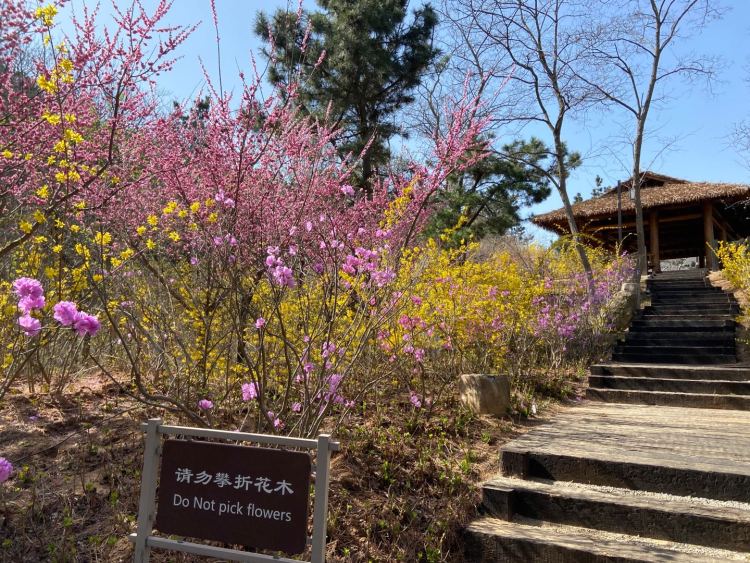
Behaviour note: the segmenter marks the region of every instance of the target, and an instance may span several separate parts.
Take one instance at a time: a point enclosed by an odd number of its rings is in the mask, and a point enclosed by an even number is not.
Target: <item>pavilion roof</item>
[[[669,206],[687,205],[712,200],[735,200],[750,198],[750,185],[725,183],[693,182],[652,173],[645,171],[641,193],[641,202],[644,210]],[[618,208],[617,189],[613,188],[601,195],[573,205],[574,216],[582,221],[610,217],[616,217]],[[555,231],[568,230],[564,207],[556,210],[533,217],[532,221],[539,226]],[[634,202],[630,199],[628,191],[630,180],[621,183],[622,197],[622,210],[625,215],[634,213]]]

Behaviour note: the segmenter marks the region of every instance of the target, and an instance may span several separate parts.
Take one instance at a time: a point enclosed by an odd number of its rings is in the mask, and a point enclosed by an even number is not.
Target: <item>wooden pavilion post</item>
[[[713,224],[713,203],[710,201],[705,201],[703,205],[704,233],[704,246],[706,259],[705,266],[711,270],[718,270],[718,261],[714,250],[716,246]]]
[[[660,272],[660,259],[659,236],[658,213],[655,209],[649,214],[650,234],[650,252],[653,270],[654,274]]]

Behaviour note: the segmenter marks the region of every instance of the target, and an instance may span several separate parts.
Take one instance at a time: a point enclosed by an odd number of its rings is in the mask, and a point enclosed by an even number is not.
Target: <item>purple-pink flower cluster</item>
[[[291,269],[285,265],[283,259],[277,256],[279,249],[278,247],[268,247],[265,263],[271,276],[273,281],[278,285],[284,287],[295,287],[296,283]]]
[[[242,397],[243,401],[247,401],[255,399],[259,396],[259,389],[257,383],[253,382],[251,383],[245,383],[241,385],[242,393]]]
[[[44,290],[40,281],[32,278],[22,277],[14,281],[13,285],[14,291],[19,299],[18,308],[23,314],[18,320],[18,324],[25,334],[30,337],[38,335],[42,328],[41,321],[30,314],[35,310],[43,308],[45,304]],[[53,317],[63,326],[71,326],[80,336],[89,335],[94,336],[101,327],[97,317],[84,312],[78,311],[75,303],[68,301],[60,301],[53,308],[54,313]]]
[[[10,461],[3,457],[0,457],[0,483],[7,481],[10,477],[13,471],[13,466]]]
[[[13,284],[14,291],[19,300],[18,307],[22,314],[18,319],[18,324],[26,336],[32,337],[38,335],[41,330],[41,322],[30,315],[34,310],[43,308],[45,304],[44,290],[42,284],[38,280],[31,278],[23,277],[15,280]]]

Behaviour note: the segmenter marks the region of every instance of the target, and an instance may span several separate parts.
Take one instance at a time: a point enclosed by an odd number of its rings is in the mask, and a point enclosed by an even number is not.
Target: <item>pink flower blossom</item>
[[[213,402],[207,399],[203,399],[198,402],[198,408],[205,411],[208,410],[212,409],[214,405]]]
[[[44,292],[41,282],[32,278],[23,277],[16,279],[13,283],[13,289],[17,296],[22,299],[27,297],[38,298],[42,296]]]
[[[26,336],[31,337],[38,335],[41,330],[41,322],[37,319],[33,317],[28,314],[26,314],[18,318],[18,324],[25,334]]]
[[[355,192],[353,187],[351,185],[345,184],[340,189],[343,194],[349,196],[353,196]]]
[[[410,393],[410,403],[416,408],[421,408],[423,403],[422,399],[419,395],[412,391]]]
[[[100,323],[97,317],[83,312],[79,312],[74,315],[73,327],[80,336],[88,335],[95,336],[100,328]]]
[[[300,413],[302,410],[302,404],[299,402],[293,402],[291,406],[291,410],[296,413]]]
[[[261,329],[266,326],[266,321],[263,317],[259,317],[255,322],[255,325],[256,329]]]
[[[30,295],[24,297],[19,300],[18,308],[22,313],[27,314],[36,309],[42,309],[45,305],[45,297],[41,295],[35,297]]]
[[[254,382],[250,383],[245,383],[241,385],[242,393],[242,397],[243,401],[248,401],[257,398],[259,394],[258,385]]]
[[[0,483],[7,481],[10,477],[13,471],[13,466],[10,461],[3,457],[0,457]]]
[[[54,315],[54,319],[64,326],[69,326],[74,323],[76,314],[78,313],[76,304],[74,302],[66,301],[60,301],[53,307]]]

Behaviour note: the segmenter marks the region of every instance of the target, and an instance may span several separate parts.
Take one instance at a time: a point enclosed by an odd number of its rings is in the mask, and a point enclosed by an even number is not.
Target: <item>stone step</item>
[[[671,392],[684,393],[718,395],[750,395],[750,381],[697,380],[680,378],[676,379],[671,379],[647,377],[618,376],[604,375],[593,375],[588,377],[589,387],[600,389],[611,389],[641,391]]]
[[[704,282],[691,280],[681,280],[683,281],[661,282],[656,282],[647,284],[648,289],[654,291],[677,291],[681,290],[686,291],[697,291],[724,292],[721,288],[713,286]]]
[[[657,344],[653,342],[623,343],[616,346],[615,353],[641,354],[647,355],[656,354],[664,354],[697,357],[703,357],[709,360],[718,355],[724,355],[735,356],[735,347],[733,343],[729,345],[715,342],[692,346],[688,345],[682,345],[681,341],[673,345],[674,339],[663,345]]]
[[[633,437],[618,437],[614,432],[605,433],[599,438],[600,428],[591,428],[588,433],[573,440],[564,436],[562,440],[528,445],[521,441],[504,446],[501,451],[502,475],[523,479],[542,479],[638,490],[680,496],[687,496],[745,503],[750,503],[750,467],[736,452],[733,459],[726,459],[726,450],[730,445],[722,446],[722,429],[716,428],[714,442],[702,450],[694,447],[696,438],[688,432],[672,436],[659,436],[658,429],[643,431],[648,435],[654,433],[653,443],[646,450],[641,445],[634,451],[626,447]],[[661,448],[661,441],[673,441]],[[672,410],[686,412],[686,408],[676,408]]]
[[[736,355],[715,355],[711,357],[670,354],[663,354],[654,352],[646,354],[642,353],[616,352],[612,354],[612,360],[616,362],[668,364],[699,365],[705,364],[710,365],[715,365],[736,364],[737,360]]]
[[[701,327],[683,323],[676,326],[665,326],[667,327],[652,326],[648,323],[643,323],[638,326],[631,326],[628,332],[630,334],[673,334],[678,332],[683,334],[688,333],[692,336],[699,334],[730,334],[734,337],[735,323],[731,322],[729,323],[724,323],[720,326]]]
[[[750,367],[698,366],[641,364],[635,363],[611,363],[609,364],[596,364],[591,366],[590,371],[592,375],[601,375],[647,377],[674,379],[711,380],[732,381],[750,381]]]
[[[728,304],[714,304],[710,305],[692,304],[684,305],[651,305],[644,308],[642,312],[645,314],[650,313],[677,314],[695,314],[696,312],[738,314],[740,310],[739,306]]]
[[[665,305],[670,306],[681,306],[688,303],[699,305],[719,305],[730,306],[737,303],[724,296],[656,296],[651,299],[651,305],[657,306],[661,306]]]
[[[658,346],[712,346],[717,345],[735,348],[735,336],[730,332],[709,333],[699,337],[691,333],[683,333],[682,337],[676,336],[665,337],[665,333],[628,333],[625,338],[622,344],[641,346],[649,345]]]
[[[720,563],[745,559],[741,553],[701,547],[610,533],[595,530],[529,520],[510,522],[490,517],[483,517],[469,524],[464,533],[464,560],[474,563],[632,563],[640,562],[651,563],[704,563],[708,561]]]
[[[482,486],[482,509],[488,516],[511,520],[518,516],[555,523],[651,538],[740,551],[750,551],[750,504],[675,496],[621,488],[603,487],[566,482],[525,479],[497,476]]]
[[[614,403],[634,404],[667,406],[708,409],[717,409],[750,410],[750,397],[738,395],[667,392],[588,388],[586,392],[586,398],[593,400]]]
[[[696,321],[710,321],[734,320],[736,315],[726,312],[719,313],[711,312],[700,313],[697,311],[687,311],[689,312],[673,313],[669,314],[650,312],[645,312],[637,319],[652,321],[652,320],[667,321],[675,320]]]
[[[728,327],[733,329],[735,326],[735,321],[731,320],[669,320],[647,319],[637,319],[632,322],[632,326],[636,328],[644,327],[657,328],[683,328],[696,329],[719,328]]]

